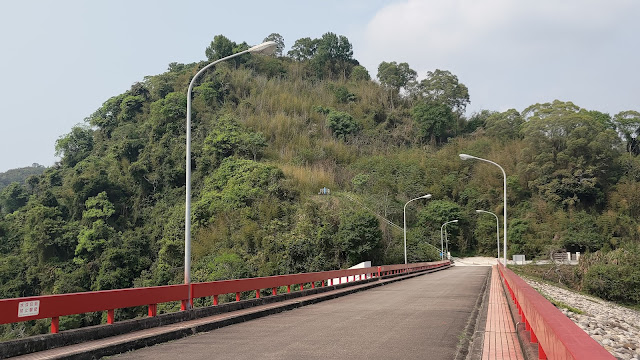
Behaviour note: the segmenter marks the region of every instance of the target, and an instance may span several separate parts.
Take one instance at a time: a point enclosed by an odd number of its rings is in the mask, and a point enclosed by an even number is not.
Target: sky
[[[109,98],[122,93],[146,76],[164,73],[171,62],[190,63],[206,59],[205,50],[215,35],[222,34],[237,43],[260,44],[271,32],[284,36],[287,51],[297,39],[305,37],[318,38],[327,31],[346,36],[353,45],[354,57],[375,77],[381,61],[407,62],[417,72],[419,80],[435,69],[450,70],[469,90],[471,102],[466,115],[483,109],[501,111],[513,108],[520,111],[531,105],[555,100],[570,101],[584,108],[614,114],[627,110],[640,111],[640,20],[640,0],[325,0],[319,1],[249,0],[224,2],[201,0],[166,1],[162,0],[3,0],[0,4],[0,172],[37,163],[51,167],[58,159],[55,155],[55,142],[96,110]]]

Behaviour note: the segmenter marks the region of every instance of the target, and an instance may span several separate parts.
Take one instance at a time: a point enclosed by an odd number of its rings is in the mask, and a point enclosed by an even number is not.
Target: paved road
[[[450,269],[417,277],[339,298],[197,335],[116,356],[113,359],[144,359],[155,360],[227,358],[232,359],[453,359],[464,328],[469,318],[482,286],[489,273],[490,267],[455,267]]]

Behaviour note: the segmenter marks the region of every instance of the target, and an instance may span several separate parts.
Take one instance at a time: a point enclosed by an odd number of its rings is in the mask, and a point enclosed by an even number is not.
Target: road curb
[[[477,329],[483,328],[486,321],[486,305],[488,301],[491,277],[491,267],[489,267],[488,272],[485,278],[485,281],[479,294],[466,326],[462,333],[462,338],[459,344],[455,359],[455,360],[474,359],[480,359],[482,354],[482,346],[484,338],[484,332]],[[480,356],[476,358],[478,346]]]

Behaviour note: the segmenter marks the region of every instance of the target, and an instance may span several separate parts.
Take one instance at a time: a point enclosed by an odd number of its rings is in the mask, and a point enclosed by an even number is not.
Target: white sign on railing
[[[20,302],[18,308],[18,317],[21,317],[34,316],[39,314],[39,309],[40,301],[38,300],[34,300],[30,301]]]

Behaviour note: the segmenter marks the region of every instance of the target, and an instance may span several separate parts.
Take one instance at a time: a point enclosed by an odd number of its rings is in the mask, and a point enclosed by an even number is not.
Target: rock
[[[627,349],[630,350],[636,350],[637,348],[638,347],[634,344],[627,342],[622,345],[622,347]]]

